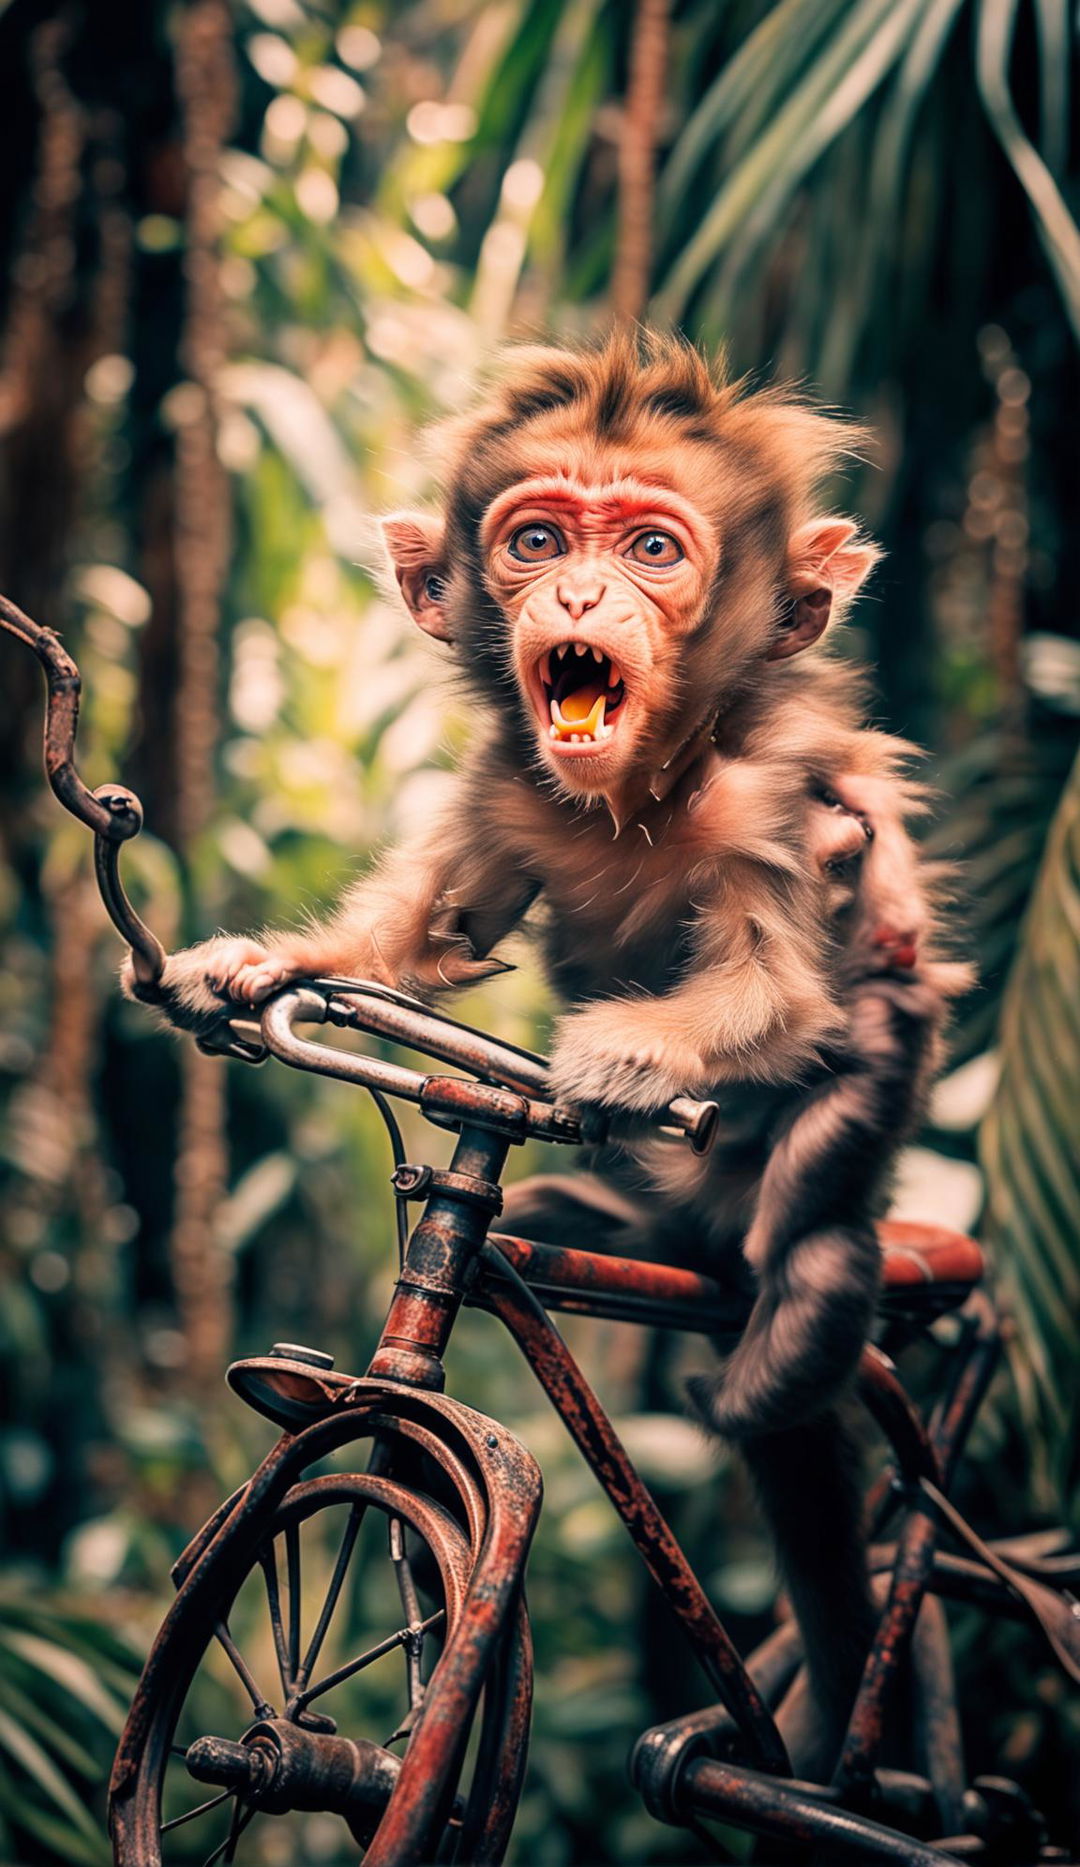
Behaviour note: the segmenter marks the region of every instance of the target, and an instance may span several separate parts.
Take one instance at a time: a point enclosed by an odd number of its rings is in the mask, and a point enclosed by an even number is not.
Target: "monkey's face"
[[[515,351],[491,395],[447,432],[446,516],[395,514],[383,526],[399,587],[418,626],[454,648],[461,673],[482,702],[475,724],[502,756],[539,764],[566,795],[605,799],[617,822],[645,795],[661,796],[707,736],[721,710],[768,676],[765,667],[817,642],[829,619],[834,596],[846,605],[877,555],[848,520],[813,518],[817,482],[853,442],[857,433],[773,392],[742,394],[678,339],[616,331],[602,347],[578,353],[547,348]]]
[[[672,719],[686,701],[680,671],[686,639],[702,616],[718,561],[711,528],[686,495],[665,484],[626,476],[598,481],[541,474],[517,484],[495,499],[484,518],[481,539],[486,586],[506,617],[514,677],[545,761],[569,791],[607,794],[669,737]]]

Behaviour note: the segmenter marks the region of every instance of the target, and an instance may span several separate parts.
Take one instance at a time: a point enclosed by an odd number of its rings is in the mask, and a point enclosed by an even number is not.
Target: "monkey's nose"
[[[586,612],[599,604],[604,594],[604,585],[600,580],[584,582],[562,580],[558,585],[556,593],[560,603],[574,621],[578,621]]]

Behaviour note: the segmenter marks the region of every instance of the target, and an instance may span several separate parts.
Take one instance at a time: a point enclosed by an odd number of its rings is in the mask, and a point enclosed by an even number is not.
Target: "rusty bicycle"
[[[868,1500],[882,1613],[840,1759],[830,1783],[795,1781],[774,1713],[800,1675],[799,1632],[784,1619],[753,1654],[742,1658],[553,1320],[560,1311],[733,1339],[746,1320],[748,1298],[688,1269],[500,1235],[501,1177],[512,1148],[531,1138],[570,1147],[583,1139],[577,1116],[551,1102],[543,1057],[494,1039],[400,992],[366,981],[315,978],[278,991],[258,1015],[228,1007],[196,1036],[202,1048],[252,1064],[267,1058],[364,1088],[380,1107],[393,1144],[400,1263],[391,1303],[366,1374],[342,1372],[318,1349],[284,1342],[227,1370],[233,1393],[282,1431],[262,1463],[195,1535],[171,1571],[176,1594],[148,1657],[117,1753],[109,1791],[113,1858],[124,1867],[244,1860],[261,1817],[300,1817],[302,1839],[251,1859],[363,1859],[371,1867],[427,1862],[496,1863],[504,1859],[523,1783],[532,1696],[532,1658],[523,1577],[543,1491],[537,1461],[504,1426],[444,1392],[443,1355],[463,1305],[488,1311],[508,1330],[614,1507],[681,1628],[717,1702],[641,1734],[630,1762],[633,1783],[658,1821],[691,1828],[716,1859],[733,1858],[705,1823],[743,1830],[794,1858],[910,1863],[1068,1861],[1021,1788],[1002,1776],[967,1779],[943,1597],[974,1603],[988,1614],[1036,1620],[1070,1676],[1080,1679],[1080,1557],[1064,1531],[984,1543],[949,1499],[950,1484],[995,1365],[1000,1333],[977,1243],[938,1226],[882,1224],[884,1283],[878,1339],[863,1355],[857,1391],[885,1440],[889,1456]],[[47,677],[46,771],[57,798],[94,832],[97,879],[108,911],[133,953],[139,996],[169,1012],[164,950],[130,906],[119,876],[119,850],[142,826],[138,798],[117,783],[87,790],[74,767],[79,672],[58,638],[0,598],[0,622],[37,653]],[[892,1357],[948,1312],[955,1318],[940,1394],[924,1418],[902,1385]],[[391,1103],[400,1098],[456,1139],[448,1168],[407,1161]],[[709,1148],[717,1106],[680,1100],[661,1119],[674,1145]],[[311,1035],[320,1030],[374,1036],[452,1070],[418,1069]],[[382,1634],[329,1663],[347,1597]],[[909,1714],[911,1769],[881,1761],[888,1714],[902,1703]],[[403,1216],[410,1201],[423,1208],[411,1232]],[[322,1564],[313,1595],[306,1564]]]

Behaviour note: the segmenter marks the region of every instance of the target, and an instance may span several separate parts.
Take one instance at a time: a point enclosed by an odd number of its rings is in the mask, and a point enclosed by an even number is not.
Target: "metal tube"
[[[686,1631],[696,1657],[734,1720],[751,1753],[764,1768],[785,1774],[791,1770],[783,1741],[767,1707],[650,1493],[642,1482],[603,1409],[546,1312],[525,1283],[504,1265],[501,1275],[487,1282],[490,1305],[510,1331],[625,1525],[648,1570]]]
[[[679,1802],[685,1808],[715,1820],[730,1821],[775,1840],[819,1846],[825,1859],[894,1862],[899,1867],[942,1867],[951,1857],[936,1848],[830,1803],[817,1800],[808,1786],[785,1783],[749,1770],[699,1757],[688,1762],[680,1787]]]

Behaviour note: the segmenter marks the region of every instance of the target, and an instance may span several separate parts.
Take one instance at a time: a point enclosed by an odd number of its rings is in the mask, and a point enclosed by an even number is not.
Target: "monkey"
[[[550,1068],[553,1094],[583,1114],[647,1119],[682,1094],[719,1100],[720,1141],[706,1158],[643,1137],[581,1182],[575,1208],[638,1230],[650,1248],[744,1286],[750,1321],[719,1370],[692,1383],[692,1403],[707,1426],[744,1448],[802,1630],[818,1719],[816,1768],[823,1769],[841,1741],[873,1627],[854,1478],[839,1409],[873,1323],[879,1276],[875,1231],[898,1146],[915,1126],[938,1059],[947,1004],[967,975],[943,950],[935,886],[905,827],[923,799],[907,772],[912,747],[867,725],[862,679],[822,638],[848,611],[879,555],[853,520],[820,511],[820,487],[862,443],[861,431],[787,390],[740,384],[678,336],[621,329],[591,347],[516,346],[472,409],[443,428],[443,510],[391,515],[381,527],[401,595],[418,627],[450,649],[468,696],[468,747],[445,810],[353,887],[327,920],[250,937],[219,937],[171,958],[164,979],[175,1021],[197,1028],[230,1001],[256,1005],[290,979],[322,973],[374,979],[427,995],[472,984],[500,969],[497,946],[528,914],[560,1004]],[[545,1195],[527,1181],[508,1198],[508,1229],[543,1214]]]

